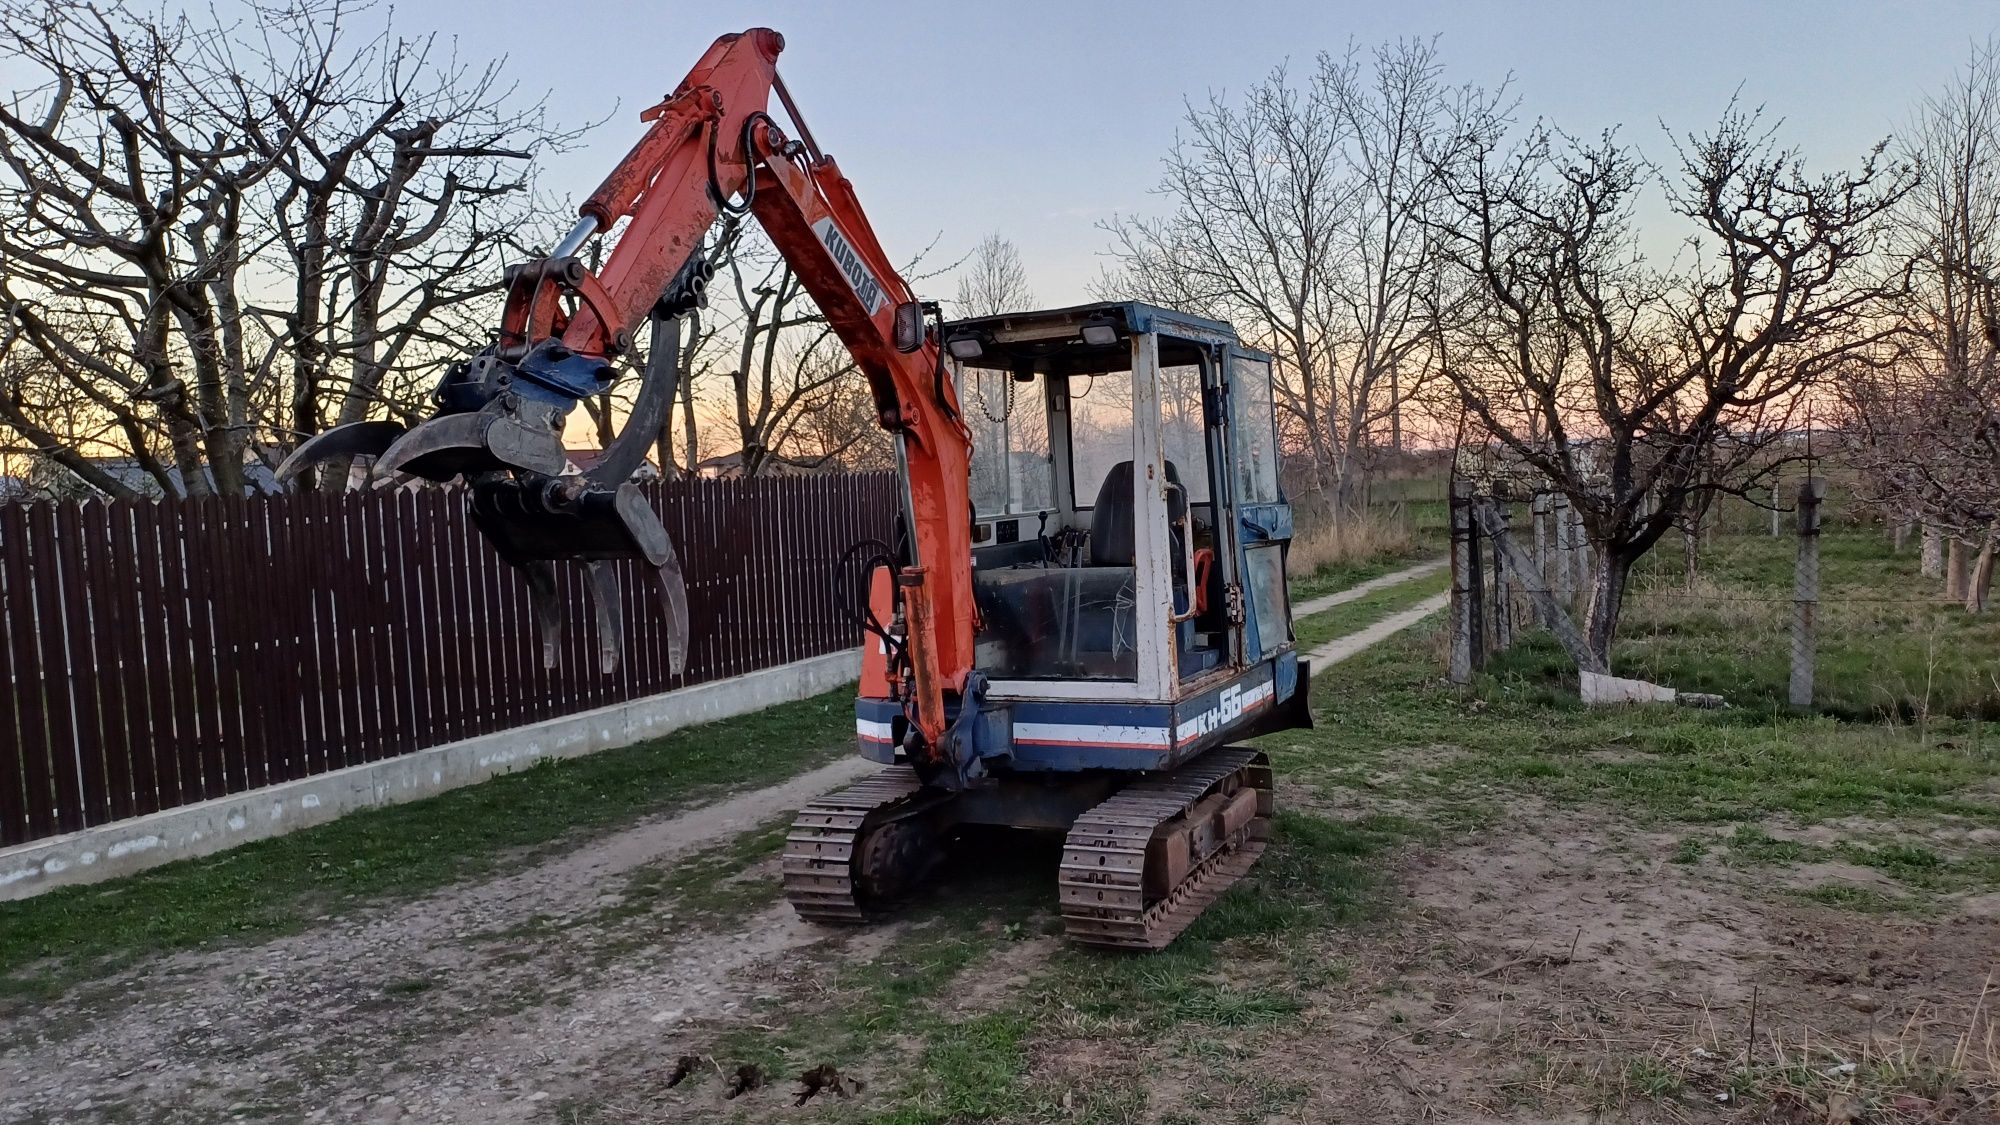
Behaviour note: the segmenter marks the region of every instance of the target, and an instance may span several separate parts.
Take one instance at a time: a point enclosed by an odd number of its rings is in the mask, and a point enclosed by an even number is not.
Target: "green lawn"
[[[528,862],[558,843],[568,845],[644,816],[681,809],[741,787],[773,783],[852,751],[852,689],[842,690],[584,758],[556,760],[418,802],[363,811],[317,827],[96,885],[65,888],[0,906],[0,998],[46,998],[83,979],[103,975],[137,959],[225,941],[262,939],[299,930],[325,914],[351,911]]]
[[[1880,529],[1832,528],[1822,535],[1815,707],[1824,713],[1851,719],[1926,724],[1940,717],[2000,719],[2000,612],[1974,616],[1941,597],[1937,581],[1920,577],[1914,548],[1898,556]],[[1704,554],[1694,588],[1686,585],[1678,543],[1670,542],[1635,573],[1635,594],[1623,618],[1613,661],[1614,671],[1688,690],[1720,693],[1739,706],[1767,709],[1785,702],[1789,679],[1795,537],[1720,536]]]
[[[1397,584],[1295,621],[1294,632],[1301,653],[1308,653],[1314,648],[1330,640],[1356,632],[1391,614],[1410,607],[1449,588],[1451,574],[1446,570]]]

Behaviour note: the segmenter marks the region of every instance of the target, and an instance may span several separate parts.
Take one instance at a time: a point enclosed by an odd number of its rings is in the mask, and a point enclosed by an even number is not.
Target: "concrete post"
[[[1499,535],[1494,535],[1490,561],[1493,578],[1492,646],[1497,652],[1510,649],[1513,639],[1513,610],[1514,600],[1512,594],[1513,577],[1505,555],[1498,543]],[[1500,528],[1505,530],[1509,527],[1510,513],[1506,504],[1495,501],[1493,505]]]
[[[1602,673],[1608,671],[1590,653],[1586,643],[1571,614],[1571,607],[1561,604],[1553,597],[1545,577],[1534,569],[1525,551],[1515,543],[1491,503],[1474,506],[1474,517],[1490,537],[1495,553],[1509,559],[1509,567],[1524,591],[1537,617],[1570,656],[1580,670]]]
[[[1575,597],[1575,556],[1574,530],[1568,498],[1558,494],[1552,501],[1551,517],[1554,523],[1555,571],[1555,594],[1567,606],[1573,604]]]
[[[1470,682],[1473,667],[1470,583],[1473,579],[1472,536],[1469,486],[1465,482],[1453,480],[1448,502],[1449,508],[1451,551],[1451,583],[1450,616],[1451,639],[1449,677],[1455,683]]]
[[[1813,700],[1816,642],[1817,607],[1820,593],[1819,508],[1826,490],[1825,481],[1810,476],[1800,489],[1797,512],[1798,547],[1796,560],[1791,672],[1789,701],[1794,708],[1810,708]]]
[[[1549,522],[1550,496],[1544,492],[1537,492],[1531,502],[1531,510],[1534,559],[1537,573],[1543,586],[1547,585],[1549,573]]]
[[[1471,659],[1471,669],[1475,671],[1483,667],[1491,639],[1488,621],[1490,600],[1488,596],[1488,571],[1482,534],[1472,507],[1481,502],[1476,498],[1468,498],[1467,513],[1468,539],[1468,554],[1471,570],[1468,586],[1471,601],[1468,619],[1470,630],[1469,648]]]
[[[1920,568],[1921,576],[1929,578],[1938,578],[1942,576],[1942,536],[1938,526],[1926,521],[1922,527],[1920,554]]]
[[[1970,556],[1967,543],[1955,535],[1947,540],[1945,570],[1945,596],[1955,601],[1964,599],[1969,584]]]
[[[1781,525],[1780,496],[1780,486],[1778,480],[1775,476],[1771,487],[1769,533],[1770,537],[1777,538],[1780,534]]]
[[[1580,513],[1573,506],[1568,510],[1571,523],[1572,563],[1576,571],[1572,588],[1585,596],[1592,592],[1595,570],[1594,548],[1590,540]]]

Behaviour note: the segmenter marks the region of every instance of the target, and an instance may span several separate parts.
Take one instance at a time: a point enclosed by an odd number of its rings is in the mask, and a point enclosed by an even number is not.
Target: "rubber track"
[[[1266,848],[1269,816],[1258,815],[1219,846],[1160,901],[1146,905],[1143,884],[1147,849],[1156,829],[1240,772],[1244,785],[1268,794],[1273,790],[1267,756],[1257,751],[1225,746],[1168,775],[1141,780],[1124,788],[1077,819],[1067,836],[1060,876],[1060,899],[1068,936],[1079,943],[1103,947],[1155,950],[1166,947],[1225,890],[1249,871]]]
[[[856,892],[853,867],[857,842],[864,827],[882,823],[907,808],[917,808],[926,791],[908,766],[893,766],[860,783],[818,799],[801,809],[788,835],[782,865],[785,894],[802,918],[818,922],[854,924],[867,920]]]

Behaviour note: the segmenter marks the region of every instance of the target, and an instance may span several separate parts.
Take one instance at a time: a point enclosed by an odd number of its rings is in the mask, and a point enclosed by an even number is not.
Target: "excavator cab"
[[[965,320],[943,328],[962,411],[972,434],[973,580],[981,616],[975,665],[992,681],[991,697],[1069,696],[1178,706],[1265,665],[1292,684],[1292,636],[1284,580],[1284,551],[1292,533],[1290,510],[1280,495],[1268,356],[1243,347],[1226,324],[1140,304],[1092,305]]]
[[[787,894],[805,916],[832,921],[855,921],[912,883],[943,850],[944,838],[971,824],[1066,832],[1059,891],[1068,934],[1086,945],[1160,949],[1261,853],[1274,802],[1269,766],[1260,752],[1233,744],[1268,731],[1309,725],[1308,672],[1292,637],[1284,564],[1293,518],[1279,487],[1270,357],[1244,346],[1226,324],[1144,304],[1104,303],[949,322],[940,331],[961,418],[971,434],[970,511],[976,629],[973,673],[948,705],[954,751],[972,764],[950,777],[925,764],[883,646],[865,646],[856,731],[863,755],[899,768],[802,811],[786,859]],[[885,571],[872,588],[876,618],[888,621],[894,607]]]
[[[973,435],[971,482],[976,597],[980,616],[975,665],[991,680],[990,697],[1059,697],[1180,704],[1263,665],[1293,681],[1284,557],[1292,522],[1278,488],[1269,358],[1242,346],[1226,325],[1144,305],[1116,303],[963,321],[944,328],[962,413]]]

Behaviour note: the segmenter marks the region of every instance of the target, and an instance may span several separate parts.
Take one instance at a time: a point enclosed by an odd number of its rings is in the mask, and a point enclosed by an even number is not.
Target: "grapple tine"
[[[445,415],[420,424],[405,433],[383,452],[372,470],[378,477],[400,471],[435,480],[448,480],[476,461],[491,458],[486,441],[486,429],[493,419],[483,412]]]
[[[563,615],[562,607],[557,595],[553,567],[549,562],[540,560],[526,560],[518,564],[528,582],[532,607],[542,648],[543,668],[553,670],[557,665]]]
[[[623,646],[623,623],[622,598],[615,569],[604,561],[592,561],[587,564],[597,625],[597,639],[601,672],[607,675],[617,671]]]
[[[406,432],[404,426],[394,421],[374,420],[349,423],[330,428],[305,440],[283,460],[274,472],[279,483],[288,482],[307,466],[341,457],[382,455]]]
[[[669,540],[666,561],[654,569],[654,578],[666,622],[669,665],[670,673],[677,675],[683,672],[686,664],[689,623],[685,583],[679,561]]]

